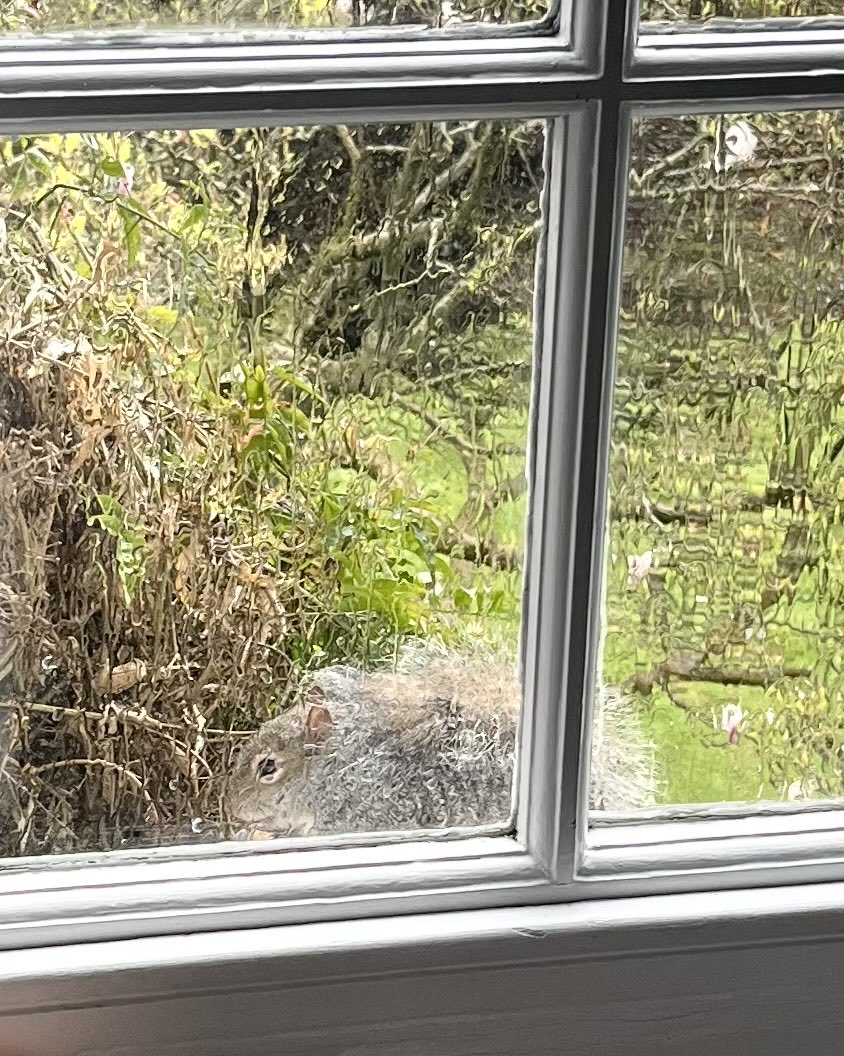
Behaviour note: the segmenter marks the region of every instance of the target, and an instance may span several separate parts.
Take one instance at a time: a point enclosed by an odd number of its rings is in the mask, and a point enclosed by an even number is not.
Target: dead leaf
[[[104,295],[106,284],[106,262],[119,254],[120,248],[117,244],[108,240],[103,240],[97,252],[92,271],[91,282],[91,286],[95,288],[100,295]]]
[[[126,663],[118,665],[113,668],[104,667],[93,680],[93,689],[98,695],[119,694],[147,679],[147,666],[142,660],[133,660]]]
[[[258,829],[254,829],[249,832],[248,837],[249,840],[270,840],[278,838],[278,834],[269,831]]]
[[[84,437],[70,465],[69,470],[71,476],[75,476],[78,472],[92,456],[100,440],[107,436],[109,431],[98,428],[92,428]]]

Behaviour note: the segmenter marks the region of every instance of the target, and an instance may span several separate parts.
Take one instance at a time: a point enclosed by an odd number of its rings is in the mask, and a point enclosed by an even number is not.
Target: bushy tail
[[[608,812],[624,812],[655,806],[658,792],[654,745],[647,740],[634,706],[630,699],[613,686],[605,686],[600,692],[594,709],[591,751],[590,792],[590,809]],[[481,643],[456,653],[435,639],[405,643],[393,661],[393,669],[398,673],[436,680],[442,674],[454,682],[464,698],[478,696],[479,687],[488,684],[487,703],[492,710],[508,708],[520,699],[515,661]],[[512,677],[514,690],[508,694],[507,683]]]
[[[654,745],[647,741],[631,701],[614,687],[604,687],[594,711],[591,752],[590,793],[590,807],[596,810],[619,812],[645,808],[655,804],[658,789]]]

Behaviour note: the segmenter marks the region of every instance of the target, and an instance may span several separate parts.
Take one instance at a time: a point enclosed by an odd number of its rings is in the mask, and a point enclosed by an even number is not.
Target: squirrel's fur
[[[292,836],[468,826],[508,821],[511,811],[514,757],[521,700],[520,686],[512,665],[491,655],[469,660],[429,648],[405,651],[394,671],[363,672],[341,665],[318,671],[305,701],[264,724],[241,749],[228,791],[228,810],[233,821],[250,830]],[[651,805],[655,794],[652,751],[644,741],[629,703],[612,690],[605,690],[594,722],[591,805],[602,810],[623,810]],[[322,722],[318,729],[308,728],[315,714]]]

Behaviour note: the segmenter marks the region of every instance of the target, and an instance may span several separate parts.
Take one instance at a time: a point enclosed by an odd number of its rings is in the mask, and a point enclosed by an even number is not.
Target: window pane
[[[18,33],[37,33],[76,29],[133,28],[141,29],[208,28],[270,28],[343,29],[385,26],[451,28],[477,23],[519,23],[544,18],[551,10],[548,0],[327,0],[320,2],[301,3],[296,0],[233,0],[211,3],[200,0],[139,0],[133,3],[121,0],[7,0],[0,7],[0,30]]]
[[[648,738],[656,748],[660,801],[669,804],[738,801],[820,799],[844,795],[841,760],[844,737],[844,473],[844,264],[844,184],[840,163],[844,121],[838,111],[639,120],[634,128],[611,441],[610,508],[602,677],[632,693]]]
[[[742,19],[781,18],[786,17],[802,18],[844,14],[841,0],[676,0],[642,0],[640,9],[642,21],[681,21],[704,22],[719,18]]]
[[[526,437],[531,388],[533,275],[540,222],[543,123],[458,123],[23,137],[2,142],[1,309],[6,339],[0,360],[0,646],[0,849],[5,856],[212,839],[240,832],[296,834],[508,822],[520,692],[515,671],[521,605]]]

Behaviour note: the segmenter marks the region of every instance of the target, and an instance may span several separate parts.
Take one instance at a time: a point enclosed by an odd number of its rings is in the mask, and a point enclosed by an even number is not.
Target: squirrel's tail
[[[515,731],[521,699],[516,663],[513,658],[482,643],[457,651],[434,639],[406,641],[381,673],[389,676],[387,685],[392,689],[407,677],[406,693],[421,703],[426,692],[443,691],[456,695],[468,715],[494,717]],[[591,809],[607,812],[624,812],[655,806],[658,789],[654,746],[646,738],[633,701],[614,686],[602,687],[594,709],[591,748],[589,805]],[[373,694],[384,693],[377,670],[370,675],[352,667],[336,666],[319,671],[315,681],[333,700],[354,708]]]
[[[592,809],[610,812],[619,812],[655,806],[658,788],[655,762],[655,747],[647,740],[633,705],[629,698],[614,687],[603,687],[594,711],[591,752],[590,789],[590,805]]]

